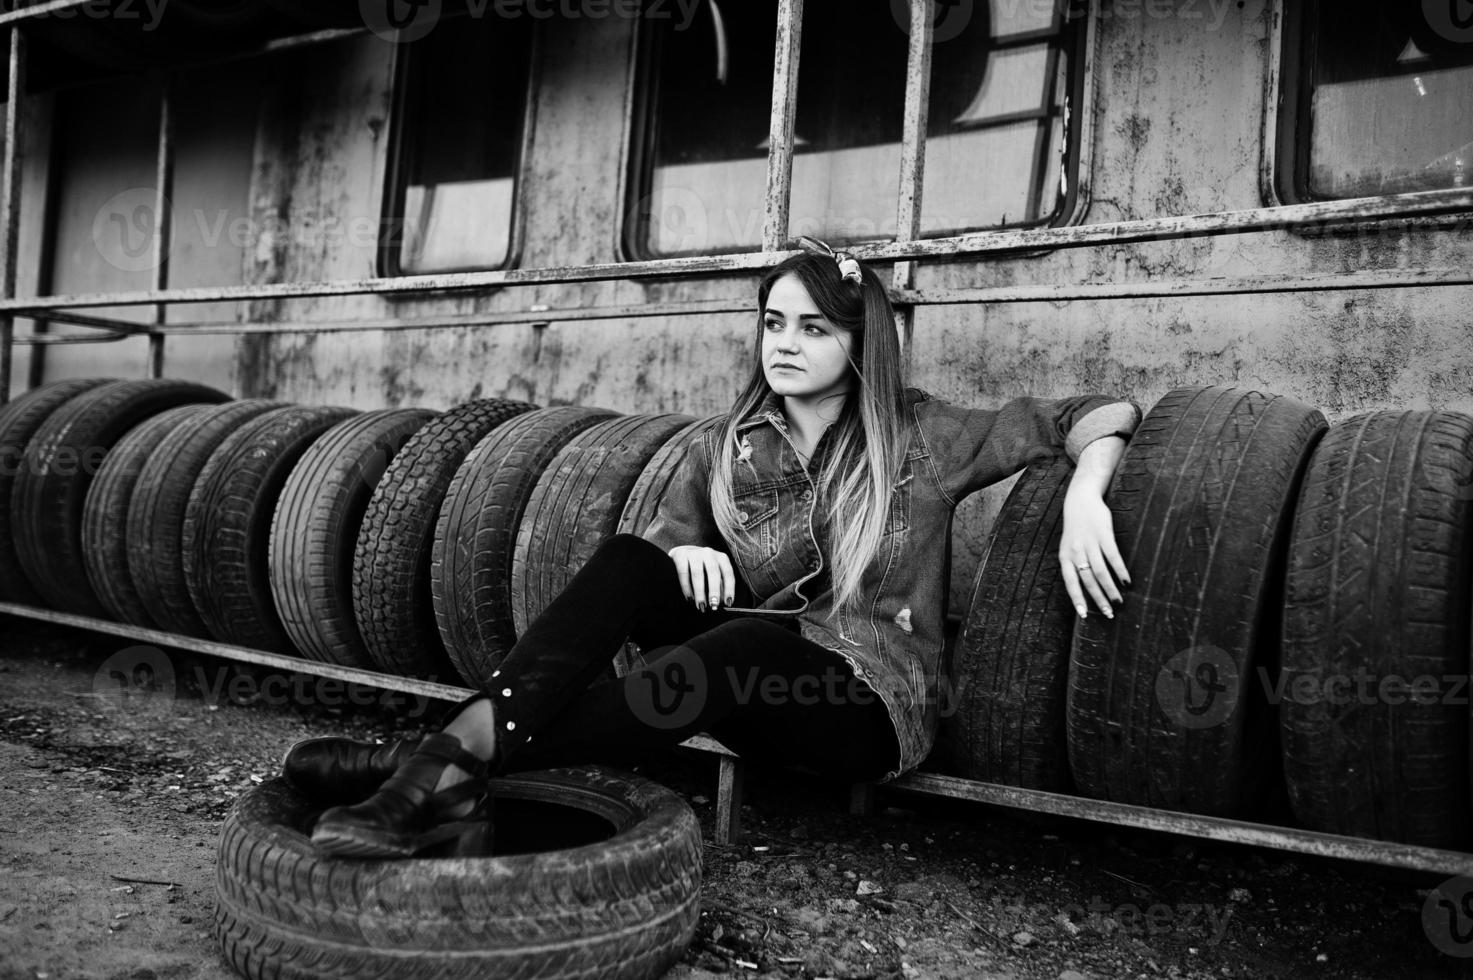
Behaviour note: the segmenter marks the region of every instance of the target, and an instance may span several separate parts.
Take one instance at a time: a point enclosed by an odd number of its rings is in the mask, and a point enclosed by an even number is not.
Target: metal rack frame
[[[49,0],[0,14],[0,28],[9,28],[5,146],[0,165],[0,405],[9,397],[13,345],[112,341],[137,334],[149,337],[149,376],[163,375],[166,337],[186,333],[290,333],[433,328],[748,311],[748,305],[724,300],[568,309],[526,308],[508,312],[330,321],[163,323],[169,304],[332,296],[408,294],[615,280],[669,279],[758,274],[786,256],[803,0],[780,0],[762,249],[742,254],[589,265],[332,281],[184,288],[167,286],[168,222],[158,222],[154,281],[150,290],[16,298],[16,277],[20,180],[25,136],[20,113],[26,73],[25,21],[83,5],[92,0]],[[922,239],[920,226],[932,24],[929,0],[910,0],[912,30],[908,57],[896,241],[853,249],[867,261],[891,263],[897,322],[908,367],[916,307],[935,305],[1473,285],[1473,270],[1459,268],[1331,273],[1311,276],[1265,275],[1134,284],[1029,285],[937,290],[915,288],[915,270],[919,262],[1278,231],[1319,232],[1390,220],[1424,224],[1473,215],[1473,188],[1095,224],[1006,230]],[[1473,854],[1238,821],[1003,786],[919,771],[883,785],[887,788],[1207,839],[1415,870],[1473,876]],[[0,613],[84,629],[263,666],[456,702],[472,692],[467,688],[332,665],[15,603],[0,603]],[[719,842],[736,835],[741,791],[741,761],[715,742],[698,736],[684,744],[720,755]],[[160,209],[172,170],[171,107],[166,89],[160,108],[157,171]],[[98,333],[78,337],[14,336],[16,319],[44,320],[92,328]],[[224,60],[341,38],[359,31],[330,29],[283,39]],[[101,306],[152,306],[154,323],[126,322],[83,312]],[[1091,85],[1094,17],[1089,17],[1084,69]],[[855,788],[856,807],[872,803],[875,785]],[[1080,114],[1086,126],[1092,114],[1087,103]]]

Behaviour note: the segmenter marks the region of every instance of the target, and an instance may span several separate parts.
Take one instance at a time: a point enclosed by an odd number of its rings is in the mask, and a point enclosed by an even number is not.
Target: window
[[[632,257],[733,252],[761,247],[777,14],[776,0],[702,0],[687,24],[647,17],[641,40],[639,133],[624,241]],[[1066,118],[1082,87],[1078,64],[1083,12],[1065,4],[989,4],[953,2],[943,5],[935,31],[921,232],[928,237],[979,229],[1048,223],[1064,216],[1071,198],[1066,157],[1074,155]],[[841,0],[805,0],[789,231],[847,243],[895,238],[908,42],[904,2],[858,4]]]
[[[1280,126],[1279,194],[1286,201],[1362,197],[1463,186],[1473,182],[1473,71],[1473,23],[1458,20],[1458,2],[1392,3],[1375,0],[1316,1],[1305,4],[1299,19],[1286,25],[1285,79],[1299,88],[1285,99]]]
[[[151,73],[117,77],[32,97],[40,126],[32,131],[22,214],[18,292],[61,295],[151,289],[157,276],[167,288],[233,285],[243,282],[243,259],[261,229],[251,218],[249,195],[257,120],[270,77],[286,77],[283,55],[177,71],[165,78]],[[143,377],[148,366],[149,341],[138,336],[103,343],[29,347],[29,382],[92,374]],[[167,338],[165,372],[231,388],[236,338],[208,333]],[[239,319],[246,304],[223,301],[166,305],[163,318],[170,323]],[[156,211],[160,111],[166,83],[172,124],[165,213]],[[86,312],[125,321],[154,322],[154,306],[93,307]],[[40,319],[35,330],[62,336],[99,336],[96,330]],[[163,267],[156,261],[157,236],[168,229]],[[53,109],[47,126],[43,108],[49,102]]]
[[[529,93],[532,21],[528,18],[466,17],[444,23],[401,51],[385,207],[385,232],[381,239],[381,274],[388,276],[491,269],[508,265],[513,251],[515,202]]]

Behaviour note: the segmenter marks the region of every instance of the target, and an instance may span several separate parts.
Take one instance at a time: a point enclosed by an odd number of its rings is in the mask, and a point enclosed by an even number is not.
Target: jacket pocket
[[[755,568],[765,564],[777,556],[779,543],[776,525],[779,511],[779,494],[777,489],[751,491],[734,495],[739,530],[733,543],[747,568]]]

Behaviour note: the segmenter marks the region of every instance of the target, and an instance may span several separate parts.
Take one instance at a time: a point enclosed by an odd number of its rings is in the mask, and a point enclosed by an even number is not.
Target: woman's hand
[[[723,552],[702,546],[677,546],[667,551],[675,564],[682,589],[688,599],[694,600],[701,611],[719,609],[724,596],[726,605],[734,604],[736,578],[729,556]]]
[[[1093,441],[1081,452],[1065,496],[1059,558],[1066,588],[1079,616],[1087,616],[1086,591],[1107,618],[1113,618],[1112,601],[1124,603],[1117,580],[1129,587],[1131,580],[1115,541],[1112,514],[1102,497],[1124,448],[1125,440],[1117,436],[1109,436]]]

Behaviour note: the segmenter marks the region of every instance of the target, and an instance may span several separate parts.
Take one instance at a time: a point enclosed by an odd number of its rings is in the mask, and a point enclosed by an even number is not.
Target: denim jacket
[[[733,612],[796,620],[801,635],[839,654],[885,703],[900,746],[899,766],[882,777],[885,782],[919,765],[933,747],[941,710],[943,656],[944,558],[954,510],[959,500],[1061,450],[1074,462],[1087,443],[1113,433],[1129,437],[1142,417],[1136,404],[1094,394],[1052,400],[1018,396],[997,409],[970,409],[940,400],[916,388],[905,390],[909,448],[893,492],[889,530],[863,575],[857,615],[846,610],[831,619],[835,596],[823,571],[828,545],[820,545],[816,475],[831,430],[826,430],[812,453],[812,473],[802,463],[790,438],[780,396],[773,392],[737,428],[742,447],[732,479],[734,500],[744,525],[733,541],[722,538],[711,511],[708,483],[716,436],[725,418],[693,440],[643,537],[667,551],[679,545],[700,545],[728,553],[740,580]],[[824,584],[815,595],[815,578]]]

